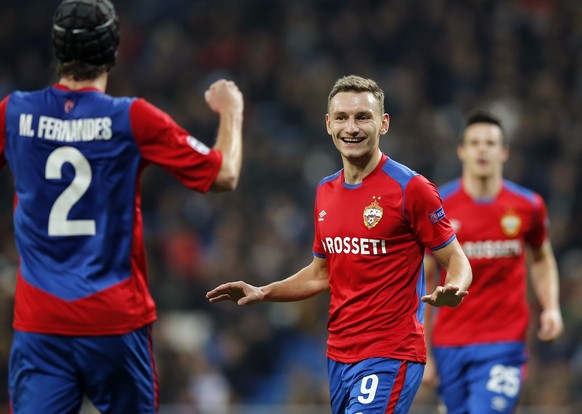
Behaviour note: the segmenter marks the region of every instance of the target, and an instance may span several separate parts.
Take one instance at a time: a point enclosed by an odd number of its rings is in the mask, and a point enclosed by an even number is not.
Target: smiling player
[[[321,181],[317,189],[314,211],[315,236],[313,246],[313,262],[288,278],[258,288],[241,281],[223,284],[206,294],[211,302],[231,300],[243,305],[264,301],[282,302],[306,299],[329,289],[332,296],[329,311],[327,356],[332,410],[334,414],[379,413],[407,413],[420,384],[426,356],[423,322],[424,302],[437,306],[456,306],[461,303],[471,282],[471,268],[443,211],[436,187],[420,175],[384,155],[379,148],[380,137],[389,131],[389,116],[384,111],[384,93],[374,81],[356,76],[348,76],[338,80],[329,94],[326,128],[342,158],[343,169]],[[440,264],[448,270],[446,280],[429,295],[424,297],[423,251],[426,247],[432,249]]]

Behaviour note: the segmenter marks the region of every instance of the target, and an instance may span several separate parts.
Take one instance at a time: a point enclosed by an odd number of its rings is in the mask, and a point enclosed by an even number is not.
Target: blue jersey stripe
[[[385,173],[399,184],[401,188],[403,197],[402,208],[402,215],[405,221],[407,221],[405,211],[406,198],[405,193],[405,189],[411,179],[418,175],[417,173],[406,166],[395,161],[391,159],[388,159],[382,168]]]
[[[452,242],[456,237],[456,235],[452,235],[447,241],[436,247],[429,249],[433,251],[438,250],[446,246]]]
[[[419,174],[404,165],[397,162],[389,158],[382,168],[385,173],[399,183],[403,192],[406,187],[412,178]]]
[[[331,175],[323,178],[320,182],[318,186],[318,187],[326,183],[334,180],[338,178],[343,170],[344,169],[342,169]]]
[[[461,189],[461,181],[460,179],[456,179],[443,185],[439,187],[439,193],[443,201],[445,199],[457,192]]]
[[[535,192],[513,182],[508,180],[503,181],[504,186],[507,190],[524,198],[531,202],[532,204],[535,203]]]

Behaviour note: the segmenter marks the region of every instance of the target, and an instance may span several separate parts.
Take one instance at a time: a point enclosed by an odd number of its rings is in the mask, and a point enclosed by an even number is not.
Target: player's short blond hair
[[[328,98],[328,113],[331,106],[331,101],[336,94],[343,92],[356,92],[360,93],[365,92],[370,92],[378,102],[380,111],[380,114],[384,114],[384,100],[385,96],[383,91],[374,80],[365,78],[355,75],[349,75],[338,79],[332,88]]]

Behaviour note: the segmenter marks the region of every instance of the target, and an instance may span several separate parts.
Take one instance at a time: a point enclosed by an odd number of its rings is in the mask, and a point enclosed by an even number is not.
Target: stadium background
[[[382,150],[440,185],[460,173],[455,148],[463,114],[477,105],[490,107],[500,113],[510,134],[512,154],[506,168],[507,177],[539,192],[548,204],[552,225],[551,236],[561,271],[561,297],[566,328],[563,338],[548,346],[531,336],[529,374],[522,398],[522,413],[582,413],[582,158],[582,3],[578,0],[293,0],[116,0],[122,33],[119,62],[111,75],[108,92],[117,95],[143,96],[165,110],[198,138],[211,146],[218,120],[206,107],[202,95],[210,82],[222,76],[236,80],[245,95],[245,154],[241,184],[235,193],[203,196],[183,189],[163,170],[151,167],[143,178],[143,203],[151,288],[159,306],[160,320],[154,327],[163,413],[328,413],[325,351],[326,296],[294,304],[266,304],[242,309],[230,304],[207,305],[203,294],[211,287],[226,280],[243,279],[260,285],[288,275],[311,260],[312,199],[318,179],[340,169],[340,160],[324,129],[327,93],[337,77],[353,73],[376,79],[386,92],[386,110],[391,114],[391,131],[382,141]],[[15,89],[36,89],[55,82],[50,36],[50,16],[58,0],[3,0],[0,15],[0,97]],[[17,257],[12,239],[12,182],[7,167],[0,171],[0,413],[7,412],[7,364],[11,333],[11,313]],[[415,404],[415,413],[436,413],[434,394],[421,389]]]

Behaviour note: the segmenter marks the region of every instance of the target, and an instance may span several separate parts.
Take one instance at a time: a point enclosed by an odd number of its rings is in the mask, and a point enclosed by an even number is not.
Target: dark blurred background
[[[556,343],[543,344],[530,334],[530,360],[520,413],[582,413],[582,70],[582,2],[578,0],[170,0],[116,0],[122,34],[118,64],[111,73],[108,92],[114,95],[142,96],[163,109],[200,140],[212,146],[218,119],[205,105],[202,92],[218,77],[234,79],[245,95],[244,165],[240,184],[235,193],[199,195],[182,188],[169,174],[153,166],[143,176],[143,207],[151,289],[159,307],[159,321],[155,326],[155,349],[160,377],[162,412],[214,414],[244,412],[244,407],[254,407],[251,412],[284,412],[284,407],[299,407],[297,412],[328,413],[325,355],[327,296],[291,304],[263,304],[242,309],[230,303],[207,305],[205,292],[221,282],[240,278],[259,285],[288,276],[311,261],[313,197],[317,181],[341,168],[341,161],[324,128],[327,94],[337,78],[351,73],[375,79],[386,92],[386,110],[391,116],[391,131],[382,140],[382,151],[441,185],[461,173],[455,147],[465,113],[479,105],[498,112],[510,136],[511,153],[505,176],[542,194],[551,216],[551,237],[561,272],[561,301],[567,331]],[[0,97],[16,89],[37,89],[56,82],[50,39],[51,17],[58,0],[2,0],[0,19]],[[17,261],[11,220],[13,187],[9,169],[0,172],[0,412],[7,412],[7,365],[11,334],[12,304]],[[436,413],[436,398],[431,391],[421,389],[415,402],[416,412]],[[539,309],[532,296],[532,334],[536,328]]]

